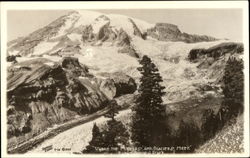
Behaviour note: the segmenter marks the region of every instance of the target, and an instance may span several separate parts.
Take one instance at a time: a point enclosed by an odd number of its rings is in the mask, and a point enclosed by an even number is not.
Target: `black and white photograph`
[[[234,155],[249,156],[249,59],[248,36],[249,27],[247,1],[215,2],[183,2],[170,2],[94,2],[75,2],[70,3],[56,2],[25,3],[9,2],[1,3],[1,137],[1,148],[3,156],[10,157],[16,156],[25,157],[39,156],[46,157],[76,156],[81,157],[94,155],[99,156],[117,156],[127,155],[140,156],[146,154],[150,157],[155,155],[168,157],[188,155],[210,157],[224,155],[230,156]]]

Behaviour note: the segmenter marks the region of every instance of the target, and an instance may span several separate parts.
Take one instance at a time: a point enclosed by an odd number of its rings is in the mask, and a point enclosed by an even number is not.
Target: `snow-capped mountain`
[[[145,40],[147,38],[152,38],[163,41],[183,41],[191,43],[205,41],[212,41],[216,40],[215,38],[206,36],[191,35],[181,32],[176,25],[164,23],[151,24],[141,20],[121,15],[111,14],[103,14],[98,12],[86,11],[74,11],[66,15],[59,18],[48,25],[32,33],[26,37],[21,38],[9,42],[9,47],[8,52],[10,55],[35,56],[46,54],[53,54],[70,51],[75,53],[79,53],[83,43],[91,43],[91,45],[101,45],[108,42],[114,45],[119,46],[125,45],[129,46],[133,37],[137,37]],[[133,48],[129,47],[128,49],[134,53]]]
[[[138,59],[144,55],[148,55],[157,66],[163,79],[163,84],[166,88],[166,94],[163,98],[166,105],[166,111],[177,111],[191,109],[200,103],[188,104],[185,108],[181,102],[191,99],[200,100],[208,96],[219,97],[221,93],[220,84],[226,62],[229,56],[242,54],[244,50],[242,44],[224,40],[219,40],[213,37],[196,35],[181,32],[176,25],[165,23],[152,24],[135,18],[119,15],[80,10],[71,12],[32,33],[25,37],[19,38],[8,43],[8,61],[13,61],[8,68],[8,83],[7,87],[8,103],[8,134],[10,138],[9,146],[15,146],[16,141],[14,136],[18,137],[20,133],[30,133],[36,135],[52,125],[74,119],[77,115],[93,113],[97,110],[105,108],[110,100],[115,99],[122,106],[132,104],[139,83],[140,73],[136,70],[139,65]],[[216,105],[202,107],[197,107],[196,112],[203,116],[204,109],[216,106]],[[21,105],[25,110],[17,109]]]

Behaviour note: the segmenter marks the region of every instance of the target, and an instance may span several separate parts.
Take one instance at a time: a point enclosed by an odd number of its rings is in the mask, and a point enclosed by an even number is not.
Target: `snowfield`
[[[96,74],[102,72],[108,72],[112,73],[113,72],[122,71],[132,76],[137,75],[134,69],[139,66],[137,59],[125,54],[118,53],[118,48],[114,47],[106,47],[104,46],[100,47],[86,46],[81,49],[81,54],[76,54],[73,56],[77,57],[82,64],[85,64],[90,67],[90,72]]]
[[[69,34],[67,35],[71,41],[76,42],[81,42],[82,35],[80,34],[74,33]]]
[[[166,87],[167,95],[163,97],[164,103],[170,103],[185,100],[189,98],[191,93],[196,91],[196,87],[192,85],[202,83],[207,83],[210,81],[206,75],[201,75],[204,73],[199,69],[197,68],[198,64],[189,62],[187,59],[189,52],[193,49],[202,48],[206,49],[224,42],[230,42],[223,40],[211,42],[190,43],[178,42],[169,42],[157,41],[149,39],[147,40],[143,40],[137,37],[133,37],[133,45],[138,53],[142,55],[148,55],[157,66],[162,77],[163,77],[164,82],[161,84]],[[192,74],[192,77],[187,79],[187,76]],[[199,97],[201,94],[193,94]]]
[[[201,70],[197,68],[197,63],[192,63],[187,60],[188,54],[191,49],[198,48],[208,48],[219,44],[225,42],[224,40],[211,42],[192,43],[192,44],[181,42],[169,42],[157,41],[149,39],[145,40],[141,39],[138,37],[132,37],[132,44],[139,55],[148,55],[153,61],[159,69],[164,81],[163,84],[166,88],[167,95],[163,98],[165,103],[170,103],[184,100],[189,98],[191,93],[195,92],[197,87],[193,86],[194,84],[207,83],[211,81]],[[129,75],[135,79],[137,83],[140,75],[136,68],[140,66],[137,58],[132,57],[127,54],[122,53],[118,53],[119,47],[113,46],[106,43],[101,46],[94,46],[88,45],[80,46],[80,54],[74,54],[73,56],[78,58],[79,62],[89,67],[89,71],[96,76],[100,77],[99,73],[106,72],[110,73],[117,72],[121,71]],[[52,47],[55,43],[51,44],[45,42],[35,48],[38,48],[42,46],[47,46],[36,51],[36,54],[41,54],[41,52],[46,51]],[[61,60],[61,57],[57,56],[52,56],[45,54],[42,56],[55,62]],[[30,58],[21,59],[23,58],[17,58],[19,63],[20,60],[27,60]],[[194,96],[200,96],[200,94],[195,93]],[[187,79],[190,74],[192,76]],[[36,57],[32,57],[31,59]]]
[[[69,29],[74,26],[75,22],[80,18],[78,16],[74,14],[71,14],[65,18],[65,22],[63,26],[62,25],[57,33],[58,34],[51,39],[53,39],[57,38],[66,34],[68,29]]]
[[[76,22],[74,26],[77,27],[84,25],[89,25],[94,22],[95,19],[101,15],[104,15],[101,13],[92,11],[82,10],[76,10],[78,11],[72,14],[74,14],[80,17],[77,22]]]

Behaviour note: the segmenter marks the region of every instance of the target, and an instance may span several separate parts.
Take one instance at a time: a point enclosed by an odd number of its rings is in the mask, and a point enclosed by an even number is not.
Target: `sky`
[[[125,15],[136,18],[146,21],[150,23],[155,23],[160,22],[171,23],[177,25],[182,32],[194,34],[207,35],[222,39],[225,38],[231,39],[237,41],[242,41],[243,35],[242,26],[243,28],[242,9],[116,9],[107,9],[105,10],[91,10],[109,14],[118,14]],[[24,36],[36,30],[45,26],[54,20],[61,16],[66,14],[72,10],[20,10],[18,11],[8,11],[7,16],[7,35],[8,41],[15,39],[18,37]]]

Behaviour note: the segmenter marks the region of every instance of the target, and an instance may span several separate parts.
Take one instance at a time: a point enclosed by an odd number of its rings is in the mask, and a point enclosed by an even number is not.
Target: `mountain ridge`
[[[230,56],[241,56],[244,51],[243,44],[201,36],[191,35],[181,32],[175,24],[160,23],[153,25],[141,20],[120,15],[85,11],[74,11],[59,18],[48,25],[35,31],[29,35],[11,42],[7,53],[8,71],[7,95],[8,99],[7,111],[8,121],[8,144],[12,145],[23,141],[55,125],[60,124],[84,115],[88,115],[106,107],[110,100],[116,100],[121,107],[135,104],[125,96],[127,95],[134,99],[138,93],[137,88],[140,83],[141,74],[136,70],[140,65],[138,59],[145,55],[151,58],[159,70],[163,80],[162,85],[166,87],[166,94],[162,97],[167,114],[177,114],[179,121],[189,118],[189,121],[200,127],[204,123],[201,119],[207,110],[211,110],[212,106],[216,109],[220,108],[221,90],[221,80],[226,62]],[[214,104],[208,100],[212,98],[219,101]],[[179,130],[178,123],[176,123],[176,129],[173,133]],[[173,115],[173,119],[177,122],[176,117]]]
[[[7,52],[11,55],[18,55],[17,54],[26,56],[35,52],[37,45],[39,48],[39,43],[46,43],[50,49],[51,50],[59,45],[58,41],[64,39],[68,45],[72,44],[76,45],[82,42],[85,43],[84,38],[87,38],[88,41],[92,41],[92,44],[100,45],[100,43],[105,42],[110,42],[115,43],[116,39],[120,37],[119,35],[122,31],[130,38],[137,36],[145,40],[148,37],[156,39],[162,41],[181,41],[189,43],[192,43],[204,41],[214,41],[218,39],[208,36],[193,35],[181,32],[177,25],[165,23],[161,23],[151,24],[139,19],[134,18],[122,15],[114,14],[103,14],[98,12],[88,11],[72,11],[66,15],[62,16],[43,27],[31,33],[27,36],[17,39],[8,42],[9,47]],[[38,53],[39,54],[45,53],[47,51]]]

